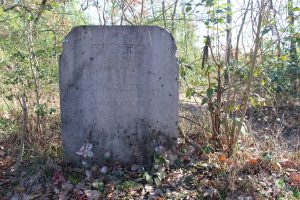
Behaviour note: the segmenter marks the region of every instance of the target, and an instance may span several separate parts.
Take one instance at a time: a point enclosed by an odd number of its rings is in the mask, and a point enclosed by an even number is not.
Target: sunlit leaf
[[[300,11],[300,7],[295,7],[291,10],[295,12],[297,11]]]
[[[195,93],[194,89],[190,88],[189,87],[186,91],[186,97],[190,99]]]
[[[285,183],[284,178],[281,178],[277,179],[275,183],[278,188],[283,189],[285,187]]]
[[[154,181],[156,185],[156,186],[160,186],[161,185],[161,181],[157,176],[155,179],[154,177]]]

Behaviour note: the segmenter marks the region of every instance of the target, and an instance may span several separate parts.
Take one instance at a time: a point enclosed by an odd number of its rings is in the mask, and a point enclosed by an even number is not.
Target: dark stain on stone
[[[90,61],[93,61],[94,59],[94,57],[90,57]]]

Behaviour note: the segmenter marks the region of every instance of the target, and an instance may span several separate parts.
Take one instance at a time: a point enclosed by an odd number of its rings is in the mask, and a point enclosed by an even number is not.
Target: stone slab
[[[177,126],[178,116],[178,67],[175,55],[176,47],[173,38],[170,33],[161,28],[153,26],[81,26],[75,28],[66,36],[63,46],[63,52],[60,58],[60,65],[59,70],[62,135],[65,158],[76,163],[80,162],[80,157],[76,153],[85,142],[93,144],[94,161],[99,164],[104,164],[103,154],[108,151],[111,155],[111,161],[123,164],[139,164],[146,165],[150,164],[154,151],[155,146],[162,145],[168,150],[176,145],[178,134]]]

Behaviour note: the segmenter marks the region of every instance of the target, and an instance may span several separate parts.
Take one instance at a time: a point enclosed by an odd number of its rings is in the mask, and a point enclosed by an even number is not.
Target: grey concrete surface
[[[76,153],[85,142],[93,144],[94,161],[99,164],[106,164],[103,158],[104,152],[110,152],[112,162],[118,162],[122,164],[133,164],[150,165],[155,146],[162,145],[168,150],[175,147],[178,135],[177,127],[178,113],[178,70],[177,61],[175,56],[176,48],[173,38],[168,32],[161,28],[153,26],[81,26],[75,28],[66,36],[63,46],[63,52],[60,59],[59,73],[62,131],[64,154],[65,158],[75,163],[80,163],[80,157]]]

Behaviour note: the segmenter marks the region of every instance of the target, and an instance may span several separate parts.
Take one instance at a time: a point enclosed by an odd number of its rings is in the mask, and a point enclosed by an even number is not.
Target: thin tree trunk
[[[102,15],[103,21],[103,25],[106,25],[105,10],[106,8],[106,0],[104,0],[103,3],[103,8]]]
[[[35,103],[38,108],[36,109],[40,109],[40,95],[39,72],[39,66],[37,60],[35,56],[36,55],[34,51],[34,45],[33,38],[34,26],[33,22],[30,22],[29,25],[29,30],[27,30],[27,41],[29,57],[29,63],[32,76],[34,82],[35,98]],[[40,116],[38,111],[36,114],[36,132],[39,133],[40,131]]]
[[[290,37],[290,61],[291,65],[290,66],[290,70],[291,82],[294,83],[295,81],[296,80],[300,78],[299,75],[298,63],[297,50],[296,45],[296,41],[294,37],[295,29],[295,16],[293,10],[293,0],[288,0],[288,17]]]
[[[275,33],[277,38],[276,46],[277,52],[276,51],[277,60],[280,61],[281,57],[281,50],[280,46],[281,42],[281,38],[279,33],[278,28],[276,23],[273,24],[275,25],[273,25]],[[273,5],[273,1],[271,0],[270,1],[270,10],[273,10],[273,17],[276,21],[276,11]]]
[[[174,35],[175,29],[175,24],[174,19],[176,15],[177,6],[178,0],[175,0],[174,8],[171,19],[171,31]]]
[[[141,4],[141,8],[140,19],[140,25],[144,24],[143,23],[143,19],[144,7],[144,0],[142,0]]]
[[[232,38],[231,40],[232,33],[231,28],[232,20],[232,16],[231,12],[232,12],[231,4],[231,0],[227,0],[227,14],[226,18],[227,26],[228,26],[226,30],[226,63],[226,67],[224,75],[225,83],[227,86],[229,79],[229,73],[230,61],[232,46]]]
[[[155,18],[155,13],[154,8],[154,4],[153,0],[150,1],[151,5],[152,17],[154,21]]]
[[[98,17],[99,25],[102,25],[101,13],[99,4],[99,0],[96,0],[94,5],[95,5],[97,12]]]
[[[124,11],[124,3],[122,0],[120,7],[121,5],[121,13],[122,11],[120,22],[121,27],[123,25]]]
[[[238,57],[239,45],[240,37],[242,33],[246,18],[249,8],[251,0],[248,0],[247,6],[243,16],[242,22],[238,33],[237,38],[235,52],[235,58],[234,58],[237,63]]]
[[[115,0],[112,0],[111,3],[112,3],[111,12],[111,25],[114,25],[115,23]]]

